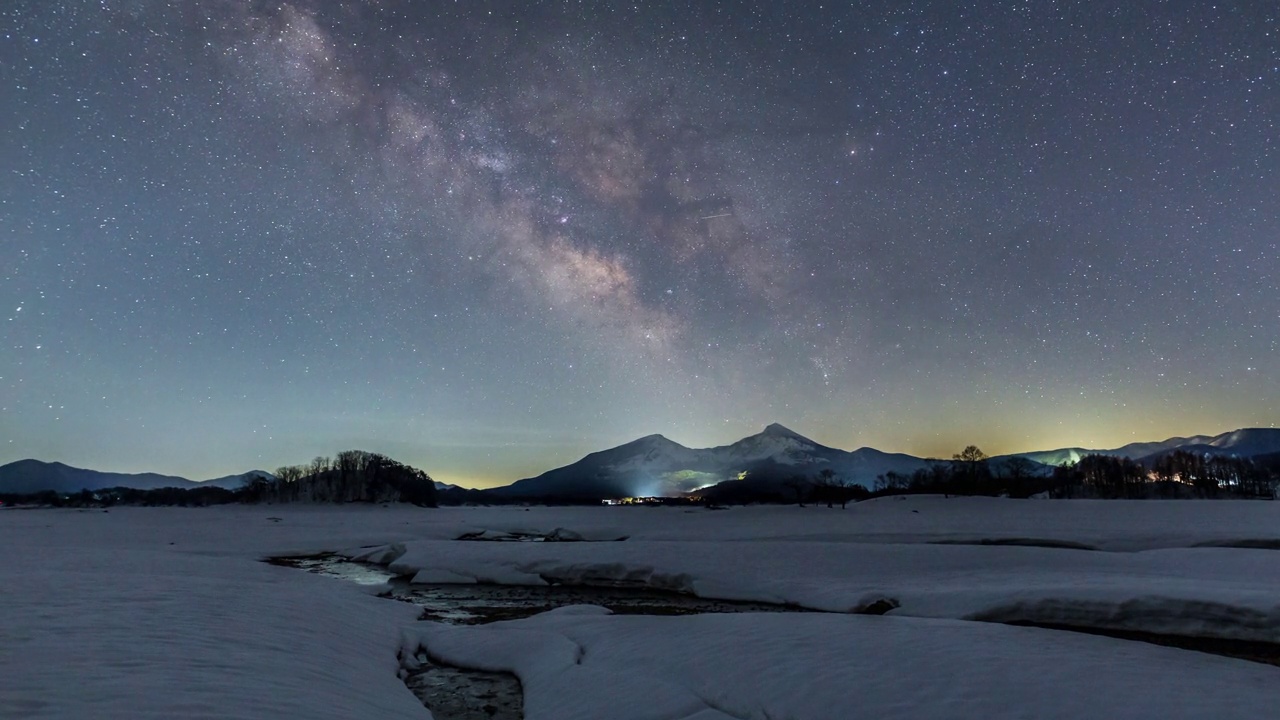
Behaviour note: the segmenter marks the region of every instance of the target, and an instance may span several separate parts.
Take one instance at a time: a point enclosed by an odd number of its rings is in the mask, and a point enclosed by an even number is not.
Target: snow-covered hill
[[[1130,458],[1136,460],[1163,455],[1179,449],[1202,453],[1248,457],[1280,452],[1280,428],[1246,428],[1213,436],[1199,435],[1188,437],[1175,437],[1157,442],[1136,442],[1112,449],[1088,449],[1076,447],[1014,454],[1006,457],[1018,456],[1046,465],[1073,464],[1086,455],[1095,454]]]
[[[1207,444],[1222,452],[1243,457],[1250,457],[1276,453],[1280,452],[1280,428],[1249,428],[1221,434],[1209,440]]]

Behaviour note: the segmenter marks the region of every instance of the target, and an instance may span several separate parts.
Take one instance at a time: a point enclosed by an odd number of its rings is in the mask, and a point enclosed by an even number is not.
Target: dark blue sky
[[[505,483],[655,431],[692,447],[730,442],[777,420],[827,445],[946,455],[971,442],[993,453],[1070,445],[1099,446],[1276,423],[1280,414],[1280,18],[1275,4],[1254,2],[707,3],[259,2],[73,2],[14,0],[0,11],[0,463],[29,456],[110,470],[154,470],[198,478],[290,463],[352,447],[385,452],[454,483]]]

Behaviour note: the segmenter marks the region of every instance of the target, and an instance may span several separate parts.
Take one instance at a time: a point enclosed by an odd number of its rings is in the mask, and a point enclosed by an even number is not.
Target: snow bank
[[[1026,686],[1081,716],[1144,716],[1115,689],[1114,695],[1072,700],[1045,687],[1054,679],[1092,688],[1099,678],[1128,677],[1125,653],[1156,652],[1133,643],[937,618],[1041,622],[1280,642],[1280,579],[1277,550],[1191,546],[1240,542],[1267,549],[1280,539],[1280,502],[1078,502],[927,498],[885,499],[840,510],[821,508],[739,508],[715,512],[669,508],[465,508],[335,507],[113,508],[110,513],[66,510],[0,510],[0,619],[0,718],[424,718],[428,714],[395,676],[403,629],[414,627],[415,608],[375,598],[349,584],[255,562],[267,555],[346,552],[434,582],[583,582],[645,585],[717,598],[785,602],[837,612],[897,604],[885,618],[791,615],[762,621],[757,635],[741,619],[565,617],[428,638],[430,649],[485,667],[547,664],[562,671],[523,669],[541,697],[530,706],[543,717],[557,717],[567,677],[589,692],[609,692],[624,709],[652,695],[663,699],[652,717],[709,718],[774,716],[812,717],[822,702],[862,703],[884,716],[966,716],[984,712],[1010,688]],[[1159,650],[1169,672],[1201,690],[1232,667],[1239,709],[1272,702],[1277,670],[1255,665],[1201,666],[1226,661],[1183,651]],[[553,533],[557,528],[589,540],[629,536],[625,542],[470,542],[453,540],[466,533]],[[929,645],[930,633],[974,646],[1013,680],[993,680],[952,644]],[[680,653],[703,659],[685,633],[706,642],[728,635],[714,650],[743,668],[696,667]],[[1010,545],[934,544],[1020,538],[1084,544],[1107,552]],[[620,652],[645,673],[620,681],[605,646],[618,631]],[[1094,676],[1053,675],[1047,647],[1060,647],[1071,669],[1095,664]],[[871,672],[898,695],[853,684],[841,672]],[[804,698],[802,673],[847,689]],[[1158,683],[1138,696],[1180,698],[1188,692]],[[768,659],[783,682],[753,675]],[[907,683],[875,669],[882,654]],[[842,646],[809,644],[840,632],[847,640]],[[932,687],[947,663],[955,663],[946,685]],[[1258,673],[1271,673],[1268,687],[1246,685]],[[581,662],[565,663],[572,642]],[[583,635],[554,624],[582,624]],[[659,640],[644,650],[646,632]]]
[[[524,620],[479,627],[423,626],[417,639],[433,657],[453,664],[514,672],[524,685],[526,720],[724,720],[728,718],[787,718],[799,720],[857,716],[887,720],[924,717],[1068,719],[1114,717],[1131,719],[1254,719],[1268,716],[1280,701],[1280,669],[1246,662],[1139,643],[1044,630],[944,620],[836,615],[729,614],[676,617],[610,616],[568,608]]]
[[[24,519],[50,522],[46,533],[14,534],[8,512],[0,520],[6,555],[0,574],[0,717],[16,720],[106,718],[171,720],[175,718],[425,719],[431,716],[397,677],[401,627],[416,618],[415,608],[373,597],[343,583],[242,558],[225,558],[185,553],[170,547],[165,535],[152,538],[151,549],[82,543],[79,531],[100,520],[66,513],[27,511]]]
[[[907,544],[837,544],[787,541],[719,542],[643,542],[592,544],[500,544],[413,542],[391,568],[431,581],[449,577],[470,581],[533,585],[549,583],[634,585],[686,592],[710,598],[796,604],[807,608],[838,612],[859,612],[884,600],[896,605],[893,615],[1001,621],[1021,621],[1280,643],[1280,574],[1275,573],[1276,552],[1264,550],[1189,548],[1133,553],[1106,553],[1034,547]]]
[[[235,506],[200,509],[172,508],[114,508],[110,514],[66,512],[78,519],[76,538],[127,546],[150,543],[158,535],[209,551],[284,554],[302,554],[415,540],[452,540],[466,533],[551,534],[559,527],[589,540],[714,541],[768,540],[856,544],[1008,541],[1020,539],[1081,544],[1109,551],[1134,551],[1213,544],[1251,544],[1261,547],[1280,547],[1280,501],[1034,501],[988,498],[946,498],[934,496],[898,496],[852,504],[845,510],[816,507],[745,507],[713,512],[695,508],[599,507],[522,508],[518,507],[427,509],[391,506]],[[6,511],[1,524],[28,524],[20,518],[29,511]]]

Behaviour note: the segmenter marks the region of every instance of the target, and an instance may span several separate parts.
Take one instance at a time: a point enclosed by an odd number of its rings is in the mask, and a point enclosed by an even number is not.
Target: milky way
[[[729,442],[776,420],[829,445],[945,455],[970,442],[994,452],[1072,445],[1101,446],[1280,422],[1280,17],[1267,3],[849,3],[643,3],[18,1],[0,11],[0,318],[0,462],[29,456],[110,470],[151,470],[202,477],[294,462],[352,447],[385,452],[450,481],[483,484],[510,481],[654,431],[694,447]]]

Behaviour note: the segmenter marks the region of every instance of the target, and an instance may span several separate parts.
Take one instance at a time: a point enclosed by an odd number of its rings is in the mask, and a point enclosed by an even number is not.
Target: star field
[[[655,431],[692,447],[728,443],[777,420],[825,444],[945,456],[972,442],[993,453],[1067,446],[1113,447],[1132,441],[1277,424],[1280,412],[1280,12],[1269,3],[907,2],[813,3],[416,2],[15,0],[0,11],[0,462],[32,457],[106,470],[166,472],[200,478],[275,466],[354,447],[387,453],[452,483],[504,484]]]

